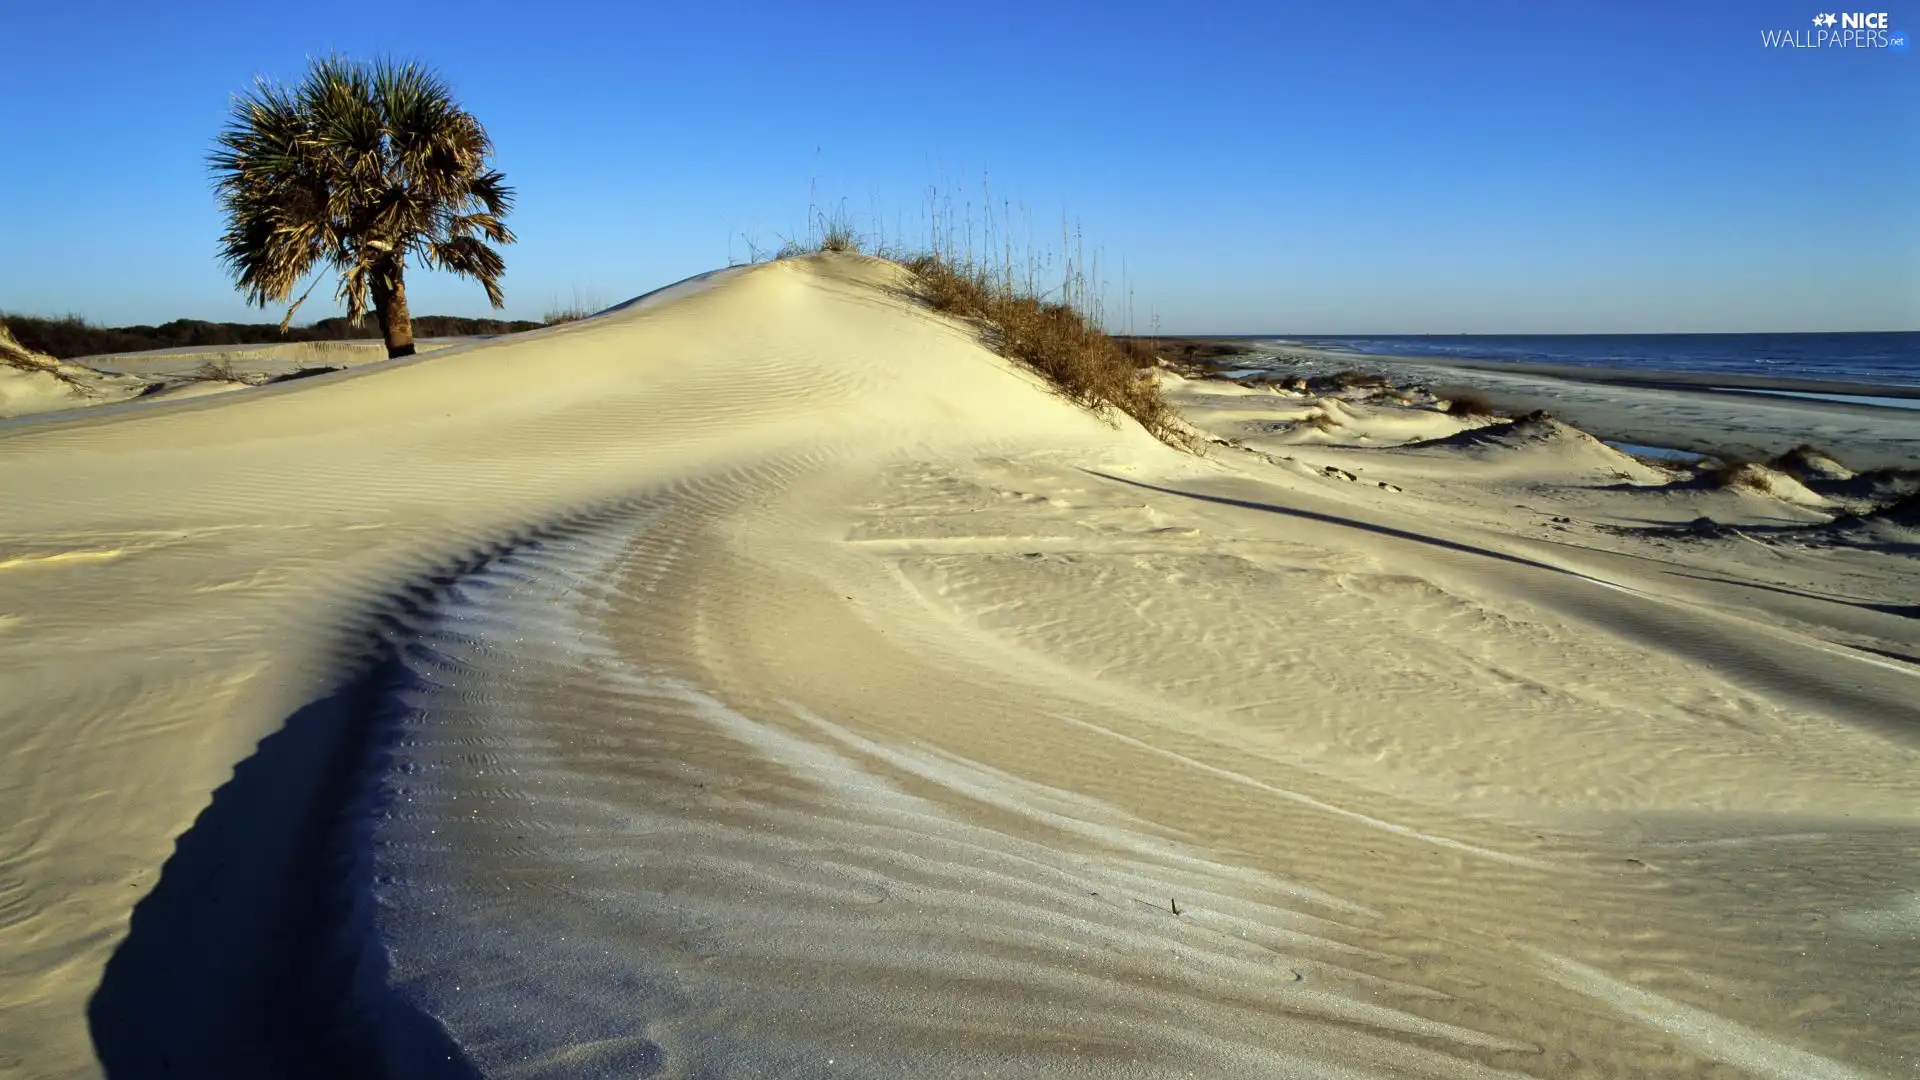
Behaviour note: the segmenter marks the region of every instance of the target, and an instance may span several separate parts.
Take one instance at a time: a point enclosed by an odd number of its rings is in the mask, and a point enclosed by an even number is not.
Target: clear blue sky
[[[125,323],[183,317],[273,321],[281,312],[246,308],[214,259],[220,225],[203,160],[231,100],[257,74],[294,79],[314,54],[401,55],[436,65],[490,130],[518,199],[506,286],[509,316],[535,317],[579,291],[610,303],[746,255],[743,233],[767,245],[805,226],[810,194],[916,238],[929,184],[977,191],[982,174],[1048,231],[1064,211],[1079,220],[1117,289],[1123,257],[1141,330],[1153,312],[1164,331],[1313,333],[1920,329],[1920,53],[1764,49],[1763,29],[1809,29],[1824,2],[1641,2],[1078,4],[545,3],[161,4],[64,0],[7,4],[0,100],[0,309]],[[415,313],[486,314],[478,286],[424,274],[410,284]],[[1916,8],[1890,12],[1893,27],[1920,27]]]

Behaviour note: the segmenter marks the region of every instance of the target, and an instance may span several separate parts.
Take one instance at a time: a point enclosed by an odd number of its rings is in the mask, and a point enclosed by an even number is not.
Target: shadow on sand
[[[371,662],[344,686],[296,711],[244,761],[178,842],[155,887],[133,910],[127,937],[111,958],[87,1010],[97,1056],[111,1080],[161,1078],[479,1077],[438,1023],[386,987],[386,957],[373,932],[366,795],[369,773],[398,690],[409,677],[396,646],[382,640]]]

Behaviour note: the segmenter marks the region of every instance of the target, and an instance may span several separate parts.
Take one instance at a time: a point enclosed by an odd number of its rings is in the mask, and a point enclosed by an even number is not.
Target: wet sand
[[[1733,453],[1765,459],[1809,441],[1839,455],[1859,469],[1920,467],[1920,408],[1920,387],[1743,375],[1711,375],[1569,365],[1530,364],[1429,357],[1359,356],[1282,344],[1251,355],[1277,354],[1278,371],[1308,374],[1353,370],[1380,372],[1402,382],[1476,391],[1508,413],[1544,409],[1601,438],[1708,453]],[[1854,403],[1792,396],[1802,394],[1864,396],[1890,399],[1899,405]],[[1222,367],[1242,366],[1243,357],[1218,363]]]

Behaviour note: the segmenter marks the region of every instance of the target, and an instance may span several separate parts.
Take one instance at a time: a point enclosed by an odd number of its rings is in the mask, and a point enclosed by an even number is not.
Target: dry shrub
[[[1839,461],[1835,455],[1819,447],[1807,443],[1803,443],[1775,457],[1768,463],[1771,468],[1808,482],[1833,481],[1851,480],[1856,474]]]
[[[1308,387],[1313,392],[1322,394],[1340,392],[1387,390],[1392,388],[1392,381],[1383,375],[1352,370],[1344,370],[1330,375],[1318,376],[1308,380]]]
[[[1389,389],[1392,385],[1390,378],[1380,374],[1355,371],[1342,371],[1331,377],[1333,384],[1340,389],[1346,390],[1365,389]]]
[[[0,323],[0,364],[20,370],[35,371],[53,371],[56,366],[53,358],[31,351],[20,344],[5,323]]]
[[[1772,493],[1772,473],[1761,461],[1738,454],[1721,454],[1712,459],[1701,468],[1700,478],[1708,487],[1718,489],[1741,489],[1763,493]]]
[[[210,359],[205,361],[192,373],[186,377],[186,381],[201,382],[228,382],[241,383],[250,382],[247,378],[234,370],[230,359],[223,358],[218,360]]]
[[[831,220],[822,220],[819,241],[820,250],[842,253],[856,253],[861,251],[863,246],[862,239],[854,229],[850,221],[843,217],[837,217]]]
[[[1116,335],[1113,339],[1142,360],[1142,366],[1154,365],[1169,366],[1181,370],[1190,369],[1202,373],[1231,365],[1234,360],[1250,353],[1248,347],[1237,342],[1200,338],[1171,338]]]
[[[1151,368],[1157,358],[1150,345],[1123,344],[1103,331],[1081,307],[1071,302],[1048,301],[1012,281],[1010,275],[1001,275],[936,254],[922,254],[898,260],[915,275],[916,297],[935,311],[980,323],[988,344],[998,352],[1035,370],[1071,401],[1102,414],[1114,409],[1137,420],[1146,430],[1168,444],[1197,453],[1201,447],[1162,396]]]
[[[1869,516],[1877,520],[1882,520],[1910,527],[1920,527],[1920,491],[1905,496],[1872,512]]]
[[[576,286],[571,289],[570,301],[564,302],[554,298],[543,317],[541,326],[553,326],[582,320],[597,314],[606,308],[606,304],[596,292],[589,290],[584,291]]]
[[[89,388],[64,369],[54,357],[28,349],[17,341],[6,323],[0,321],[0,365],[24,371],[44,373],[67,385],[73,391],[84,393],[90,392]]]
[[[860,253],[866,249],[866,239],[856,227],[844,208],[831,214],[816,207],[811,213],[812,236],[807,239],[784,238],[773,258],[778,261],[821,252]]]
[[[1468,418],[1490,418],[1498,416],[1498,412],[1489,400],[1478,394],[1466,391],[1444,393],[1447,400],[1446,413],[1455,417]]]

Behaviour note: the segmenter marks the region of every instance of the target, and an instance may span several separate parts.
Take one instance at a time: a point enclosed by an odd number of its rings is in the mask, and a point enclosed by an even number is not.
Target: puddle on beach
[[[1694,452],[1668,447],[1647,445],[1610,440],[1605,440],[1607,445],[1628,454],[1640,457],[1685,464],[1700,462],[1706,459],[1706,455]]]

